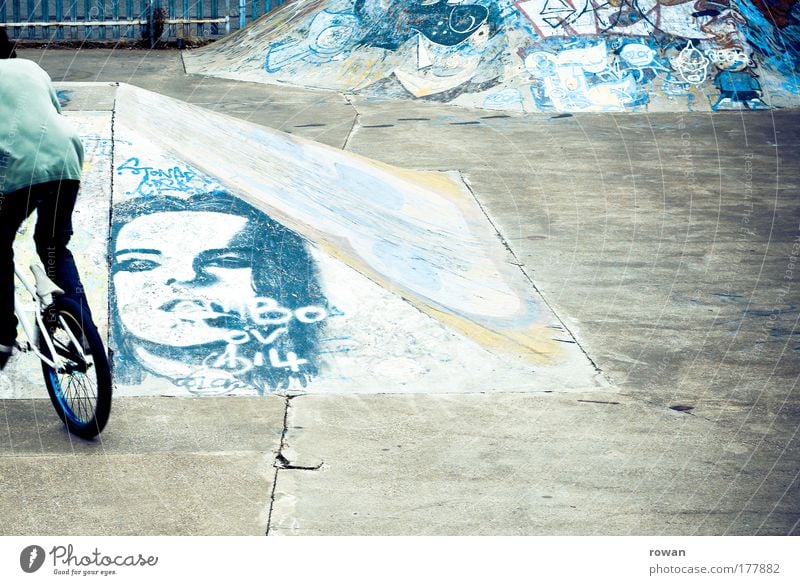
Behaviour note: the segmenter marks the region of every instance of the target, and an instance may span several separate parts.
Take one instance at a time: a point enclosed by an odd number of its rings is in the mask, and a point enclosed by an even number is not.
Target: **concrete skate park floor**
[[[89,81],[125,82],[405,168],[459,171],[523,269],[610,384],[607,390],[581,394],[558,392],[455,395],[442,388],[435,394],[270,396],[263,398],[121,398],[115,401],[110,424],[97,443],[78,442],[62,431],[48,402],[39,400],[2,400],[7,430],[0,442],[0,510],[4,534],[179,535],[389,535],[714,535],[797,534],[800,530],[798,354],[798,204],[798,113],[793,111],[659,114],[506,115],[498,112],[449,108],[430,103],[377,101],[334,93],[186,76],[179,51],[28,50],[19,56],[39,62],[56,82]],[[197,141],[214,141],[214,128],[198,128]]]

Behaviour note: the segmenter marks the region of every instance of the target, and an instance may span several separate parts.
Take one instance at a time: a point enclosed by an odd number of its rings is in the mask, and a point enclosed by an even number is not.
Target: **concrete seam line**
[[[361,114],[353,103],[350,96],[346,94],[341,94],[345,100],[348,105],[352,108],[355,113],[355,117],[353,118],[353,122],[343,144],[342,149],[344,151],[346,151],[349,145],[351,138],[356,132],[357,128],[360,124],[360,118]]]
[[[567,333],[571,336],[575,343],[595,370],[597,374],[601,375],[613,383],[609,376],[602,371],[570,329],[555,309],[537,287],[530,276],[525,269],[525,267],[486,210],[462,171],[458,170],[457,172],[461,181],[473,198],[484,216],[489,223],[504,247],[514,260],[513,264],[518,267],[523,276],[537,293]]]
[[[109,279],[107,291],[111,292],[111,279],[110,270],[112,262],[111,253],[111,242],[113,214],[114,194],[115,188],[114,165],[115,157],[116,153],[115,148],[115,132],[116,114],[118,81],[113,85],[116,87],[111,108],[110,133],[110,183],[108,217],[108,238],[106,248],[106,260]],[[110,345],[111,337],[111,327],[109,327],[105,342],[109,359],[109,364],[111,372],[112,386],[113,391],[114,367],[113,350]],[[113,316],[111,294],[107,294],[106,299],[106,314],[109,320],[109,325]]]

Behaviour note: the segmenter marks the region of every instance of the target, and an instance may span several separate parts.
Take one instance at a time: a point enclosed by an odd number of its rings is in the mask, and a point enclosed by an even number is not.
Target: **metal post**
[[[73,22],[77,22],[77,0],[72,0],[69,8],[70,16],[70,20]],[[69,28],[71,28],[70,34],[70,38],[75,39],[77,36],[78,31],[78,27],[74,26]]]
[[[218,0],[211,0],[210,5],[210,17],[215,19],[219,18],[219,4]],[[219,28],[217,23],[213,23],[211,26],[211,35],[219,35]]]
[[[55,0],[55,18],[57,22],[62,22],[64,19],[64,15],[63,0]],[[63,27],[57,26],[55,37],[58,39],[64,39],[64,34]]]
[[[41,8],[42,22],[49,22],[50,18],[49,0],[41,0]],[[42,26],[42,35],[45,39],[49,40],[50,26]]]
[[[176,13],[176,0],[168,0],[168,19],[175,19]],[[167,38],[175,37],[175,24],[170,24],[167,28]]]
[[[119,13],[119,0],[111,0],[111,4],[112,18],[114,21],[118,21],[120,16]],[[121,35],[119,26],[112,26],[112,38],[116,39],[120,39]]]
[[[149,9],[149,4],[147,0],[140,0],[139,4],[140,8],[138,19],[140,22],[146,20],[148,24],[144,25],[140,25],[140,28],[138,36],[139,39],[143,39],[145,30],[149,30],[149,19],[147,17]],[[146,29],[143,27],[147,27]]]
[[[239,0],[239,28],[241,29],[245,27],[246,21],[246,0]]]
[[[93,12],[94,8],[91,4],[90,0],[84,0],[84,19],[87,24],[84,29],[84,39],[90,39],[94,30],[94,29],[91,23],[93,19]]]
[[[189,29],[189,25],[185,23],[180,24],[179,31],[179,38],[185,42],[191,34]],[[189,16],[189,0],[182,0],[181,13],[181,19],[188,20]]]
[[[34,0],[27,0],[27,17],[26,21],[30,22],[34,20],[34,11],[35,9]],[[35,27],[26,27],[28,39],[34,39],[35,33]]]
[[[97,8],[97,17],[100,22],[103,22],[105,19],[105,4],[104,0],[95,0]],[[98,34],[99,38],[104,39],[106,38],[106,26],[101,24],[98,28]]]
[[[12,22],[20,22],[20,15],[21,11],[20,6],[20,0],[12,0]],[[19,27],[14,27],[12,34],[13,37],[18,37],[19,33]]]
[[[133,0],[126,0],[126,18],[130,21],[134,20],[135,14],[134,16]],[[131,24],[126,27],[126,35],[129,39],[134,37],[134,26],[135,25]]]

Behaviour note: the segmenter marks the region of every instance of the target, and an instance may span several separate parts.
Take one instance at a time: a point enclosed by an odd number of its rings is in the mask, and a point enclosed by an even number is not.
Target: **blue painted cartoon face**
[[[241,327],[242,306],[255,302],[256,295],[253,289],[250,250],[231,245],[248,221],[244,218],[221,213],[176,211],[146,215],[135,219],[120,229],[114,252],[114,283],[121,322],[128,334],[153,343],[178,347],[187,347],[223,341],[230,332]]]
[[[631,43],[624,46],[620,51],[620,55],[624,61],[632,67],[641,68],[647,68],[656,61],[657,53],[651,48],[645,45],[637,43]]]

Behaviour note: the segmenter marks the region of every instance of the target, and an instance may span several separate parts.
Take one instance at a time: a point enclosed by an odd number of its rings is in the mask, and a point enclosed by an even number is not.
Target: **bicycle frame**
[[[40,266],[31,263],[30,268],[36,280],[36,285],[32,284],[15,265],[15,275],[31,296],[32,305],[24,306],[15,295],[15,314],[24,331],[27,338],[27,347],[19,347],[23,351],[33,351],[38,358],[56,371],[62,371],[64,367],[62,358],[58,355],[42,318],[42,314],[45,308],[52,303],[52,294],[64,294],[44,273]],[[28,318],[28,314],[34,315],[36,325],[49,350],[52,359],[44,355],[37,346],[34,327]],[[82,348],[66,324],[62,323],[72,342],[83,356]]]

